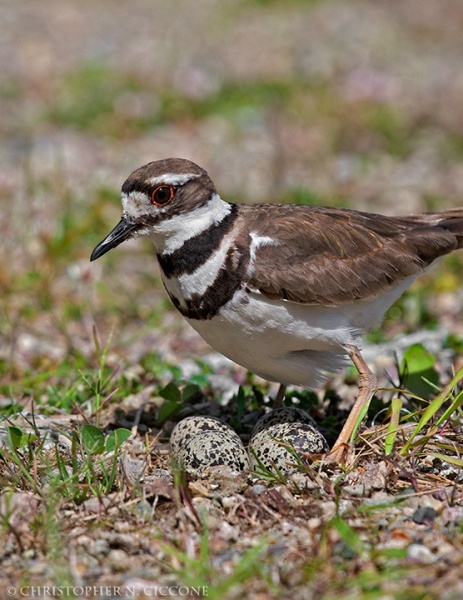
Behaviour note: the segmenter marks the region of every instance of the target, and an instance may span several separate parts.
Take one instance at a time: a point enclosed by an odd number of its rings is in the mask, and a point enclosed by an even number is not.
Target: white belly
[[[349,361],[343,346],[347,344],[360,345],[360,335],[366,330],[379,325],[386,310],[412,282],[406,279],[401,285],[378,298],[361,301],[336,307],[313,306],[284,301],[270,300],[258,293],[237,292],[230,302],[222,308],[219,315],[209,320],[187,320],[191,325],[212,347],[243,367],[268,380],[288,384],[316,387],[321,385],[331,373],[340,370]]]
[[[341,345],[347,343],[355,343],[359,332],[347,326],[345,320],[335,309],[300,305],[287,302],[283,303],[266,299],[259,295],[245,295],[241,292],[221,310],[220,315],[210,320],[188,320],[195,330],[215,349],[247,369],[268,380],[282,383],[315,387],[325,380],[329,373],[340,369],[345,363],[347,357]]]

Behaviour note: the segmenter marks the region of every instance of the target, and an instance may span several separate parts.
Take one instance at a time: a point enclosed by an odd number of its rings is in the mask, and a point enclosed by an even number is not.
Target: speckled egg
[[[291,447],[298,453],[318,454],[327,452],[329,447],[323,435],[311,424],[299,422],[279,422],[271,425],[259,431],[251,438],[249,446],[250,469],[259,471],[260,467],[258,460],[267,468],[272,471],[277,470],[286,475],[299,471],[296,458],[284,445]]]
[[[247,453],[240,439],[236,433],[232,431],[232,435],[228,432],[207,430],[190,438],[186,442],[182,444],[177,454],[172,453],[175,462],[180,466],[188,473],[195,475],[203,475],[212,467],[224,466],[236,472],[241,472],[249,469],[249,462]]]
[[[294,422],[304,423],[316,428],[316,423],[312,417],[307,413],[304,410],[292,407],[283,407],[271,411],[267,413],[258,420],[252,432],[252,436],[255,436],[256,434],[264,429],[277,423],[296,423]]]
[[[202,416],[192,416],[184,419],[175,426],[170,438],[170,452],[173,459],[177,464],[182,466],[188,473],[197,475],[204,474],[209,467],[224,466],[239,472],[249,469],[249,462],[247,454],[241,440],[236,432],[226,423],[214,417]]]
[[[191,416],[185,418],[177,424],[173,430],[169,441],[170,451],[173,456],[177,455],[184,446],[194,437],[207,431],[213,431],[223,433],[231,437],[236,436],[238,443],[242,443],[234,430],[226,423],[217,418],[208,416]]]

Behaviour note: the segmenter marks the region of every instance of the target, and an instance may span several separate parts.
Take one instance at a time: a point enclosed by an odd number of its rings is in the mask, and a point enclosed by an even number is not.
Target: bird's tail
[[[440,212],[430,213],[425,213],[405,218],[406,221],[426,227],[437,227],[445,230],[451,233],[456,237],[457,243],[457,248],[463,248],[463,208],[454,209]]]
[[[458,248],[463,248],[463,208],[451,210],[441,213],[437,213],[436,216],[441,216],[438,222],[438,226],[443,228],[455,235],[458,243]]]

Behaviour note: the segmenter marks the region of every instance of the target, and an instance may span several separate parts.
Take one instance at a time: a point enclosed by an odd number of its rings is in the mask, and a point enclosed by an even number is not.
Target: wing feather
[[[455,234],[440,225],[438,219],[431,220],[420,215],[413,217],[390,217],[337,208],[270,205],[248,206],[249,214],[243,215],[247,222],[249,235],[258,222],[258,234],[273,239],[277,243],[261,245],[255,251],[248,274],[246,285],[270,298],[280,298],[300,303],[337,305],[375,296],[398,284],[407,277],[419,274],[437,258],[455,249],[458,245]]]

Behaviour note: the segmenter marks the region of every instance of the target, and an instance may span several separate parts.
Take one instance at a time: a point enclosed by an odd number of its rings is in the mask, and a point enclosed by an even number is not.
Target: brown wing
[[[438,226],[446,215],[458,215],[450,219],[455,229],[455,220],[459,221],[458,230],[463,233],[463,211],[454,211],[433,215],[419,215],[415,217],[389,217],[336,208],[269,205],[261,206],[257,212],[255,206],[249,206],[242,216],[246,219],[248,232],[256,231],[259,236],[269,236],[276,244],[258,244],[247,283],[248,286],[271,298],[281,298],[302,303],[329,305],[351,302],[355,299],[364,299],[380,293],[409,276],[419,274],[438,257],[450,252],[458,247],[458,235],[449,227]]]

